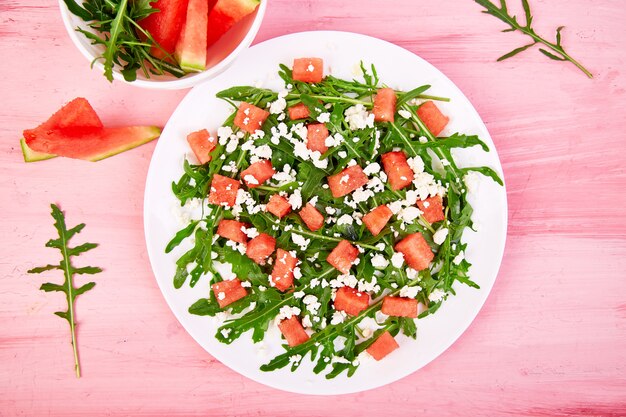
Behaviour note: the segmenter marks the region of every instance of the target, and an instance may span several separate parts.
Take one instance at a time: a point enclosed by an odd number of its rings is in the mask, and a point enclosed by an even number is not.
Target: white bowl
[[[172,90],[190,88],[221,73],[230,66],[241,52],[250,46],[259,29],[267,7],[268,0],[262,0],[255,12],[240,21],[209,49],[208,56],[207,69],[201,72],[188,74],[181,78],[177,78],[171,75],[151,75],[148,79],[142,74],[141,70],[137,72],[137,80],[130,82],[125,81],[118,67],[113,68],[113,78],[142,88]],[[72,14],[67,8],[63,0],[59,0],[61,15],[66,29],[74,44],[90,63],[103,52],[102,45],[92,45],[86,37],[75,29],[78,27],[96,33],[79,17]],[[103,73],[104,67],[101,61],[95,61],[93,69]]]

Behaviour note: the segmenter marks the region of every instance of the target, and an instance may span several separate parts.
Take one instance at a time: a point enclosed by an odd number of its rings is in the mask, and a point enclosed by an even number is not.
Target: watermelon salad
[[[179,77],[186,74],[205,70],[212,46],[235,25],[258,8],[260,0],[156,0],[142,1],[116,0],[112,1],[94,0],[85,0],[81,3],[74,0],[64,0],[69,11],[86,22],[93,31],[103,36],[98,36],[92,32],[76,28],[94,44],[102,45],[104,52],[97,60],[103,61],[106,78],[112,81],[112,68],[121,65],[121,72],[126,81],[134,81],[137,77],[137,71],[141,71],[147,79],[152,74],[161,75],[167,73]]]
[[[286,86],[280,91],[248,86],[232,87],[216,94],[233,106],[233,112],[215,133],[205,129],[189,133],[187,140],[194,156],[184,162],[184,174],[171,187],[183,210],[201,206],[201,215],[183,220],[185,224],[164,249],[177,258],[173,285],[178,289],[187,283],[193,287],[204,275],[210,279],[210,288],[202,288],[203,296],[188,309],[191,314],[214,317],[220,324],[214,337],[227,345],[249,332],[254,343],[262,342],[272,326],[282,333],[284,351],[260,367],[265,372],[289,366],[294,371],[307,358],[313,362],[315,374],[323,372],[329,379],[345,372],[350,377],[364,360],[382,360],[404,344],[400,335],[417,338],[416,320],[435,313],[459,284],[479,288],[469,277],[470,264],[464,255],[463,231],[472,227],[472,208],[467,198],[480,174],[503,184],[497,173],[487,167],[459,168],[450,150],[477,146],[490,151],[477,136],[458,133],[444,135],[450,117],[436,104],[447,99],[426,94],[428,84],[409,91],[398,91],[381,84],[374,66],[367,68],[361,63],[362,80],[344,80],[325,74],[321,58],[297,58],[291,68],[281,64],[279,74]]]

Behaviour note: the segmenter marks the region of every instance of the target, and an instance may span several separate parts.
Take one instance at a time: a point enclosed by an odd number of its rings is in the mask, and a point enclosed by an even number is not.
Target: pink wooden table
[[[95,164],[61,159],[26,165],[17,144],[21,131],[45,119],[64,102],[77,96],[87,96],[107,123],[164,123],[186,92],[150,92],[119,83],[108,84],[74,48],[64,30],[54,1],[0,0],[0,89],[3,98],[0,110],[0,214],[0,415],[206,415],[225,416],[502,415],[626,415],[626,172],[624,168],[626,95],[626,11],[621,0],[533,0],[537,30],[548,33],[563,23],[566,47],[595,73],[591,81],[569,64],[550,61],[534,50],[499,64],[494,59],[526,41],[520,35],[499,33],[503,26],[470,0],[381,2],[373,0],[272,0],[257,41],[300,30],[329,29],[355,31],[389,40],[417,53],[441,69],[467,94],[486,122],[500,153],[508,186],[510,228],[503,265],[495,287],[478,318],[454,346],[425,368],[402,380],[375,391],[339,397],[320,398],[279,392],[241,377],[212,358],[178,324],[158,290],[147,259],[142,226],[143,187],[153,144]],[[83,379],[77,380],[73,375],[67,323],[51,314],[64,304],[61,294],[45,294],[37,289],[46,277],[27,275],[26,269],[58,258],[42,245],[54,235],[48,205],[60,202],[71,224],[88,223],[80,238],[102,244],[82,260],[105,268],[94,289],[78,302]]]

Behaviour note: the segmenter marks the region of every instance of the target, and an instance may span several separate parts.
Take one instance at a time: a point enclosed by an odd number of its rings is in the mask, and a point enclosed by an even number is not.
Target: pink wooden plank
[[[354,416],[387,414],[391,403],[397,415],[626,415],[626,305],[623,280],[626,269],[626,178],[623,140],[626,78],[623,73],[626,13],[620,0],[533,2],[538,32],[547,33],[564,23],[565,46],[596,75],[590,81],[569,64],[550,61],[533,50],[498,64],[494,59],[525,41],[520,35],[499,33],[503,26],[470,1],[429,2],[330,1],[272,0],[257,41],[300,30],[330,29],[355,31],[386,39],[412,50],[438,66],[462,88],[485,119],[500,152],[509,189],[510,225],[506,254],[497,284],[478,319],[453,347],[427,367],[401,381],[375,391],[336,398],[318,398],[278,392],[243,378],[214,360],[183,331],[166,306],[153,280],[144,246],[141,215],[144,183],[153,144],[96,164],[61,159],[27,165],[22,162],[17,140],[22,129],[38,124],[63,102],[77,96],[87,96],[108,123],[164,123],[186,92],[150,92],[117,83],[111,85],[89,67],[65,33],[54,2],[5,0],[0,5],[0,87],[4,98],[0,113],[0,188],[2,192],[0,236],[0,415],[239,415],[329,415]],[[105,267],[96,288],[79,300],[79,333],[84,379],[73,378],[67,324],[51,314],[62,306],[62,298],[36,290],[44,278],[28,275],[26,269],[55,257],[43,244],[53,233],[48,211],[49,202],[59,202],[68,214],[68,223],[87,222],[82,238],[101,243],[101,247],[85,256],[83,262]]]

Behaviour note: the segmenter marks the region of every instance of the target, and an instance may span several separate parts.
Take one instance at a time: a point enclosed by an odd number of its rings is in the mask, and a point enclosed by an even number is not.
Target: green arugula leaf
[[[41,285],[40,290],[47,292],[62,292],[65,294],[67,303],[67,311],[55,312],[56,315],[68,321],[70,326],[71,340],[74,355],[75,371],[78,379],[81,375],[81,371],[78,353],[76,335],[76,326],[75,301],[77,297],[92,289],[96,284],[93,282],[89,282],[79,287],[75,287],[74,280],[74,275],[79,274],[96,274],[103,270],[98,267],[83,267],[77,268],[72,265],[71,257],[77,256],[98,246],[97,244],[91,243],[87,243],[71,248],[68,246],[71,238],[81,231],[85,226],[84,222],[68,230],[66,226],[64,214],[57,205],[51,204],[52,216],[55,221],[54,225],[60,238],[49,240],[45,246],[57,249],[61,252],[62,258],[59,264],[33,268],[27,271],[32,274],[55,270],[63,271],[65,279],[64,284],[45,283]]]
[[[509,14],[505,0],[500,0],[500,8],[489,0],[473,0],[484,8],[483,12],[495,17],[511,27],[502,31],[505,32],[519,31],[533,39],[532,43],[513,50],[497,59],[497,61],[501,61],[511,57],[539,43],[552,50],[552,52],[540,47],[539,51],[546,56],[551,59],[559,61],[569,61],[582,71],[586,75],[590,78],[594,77],[586,68],[567,53],[562,46],[561,41],[561,30],[565,27],[559,26],[556,31],[556,43],[551,42],[538,35],[532,27],[533,18],[528,0],[521,0],[525,16],[525,24],[523,25],[518,22],[516,16]]]

